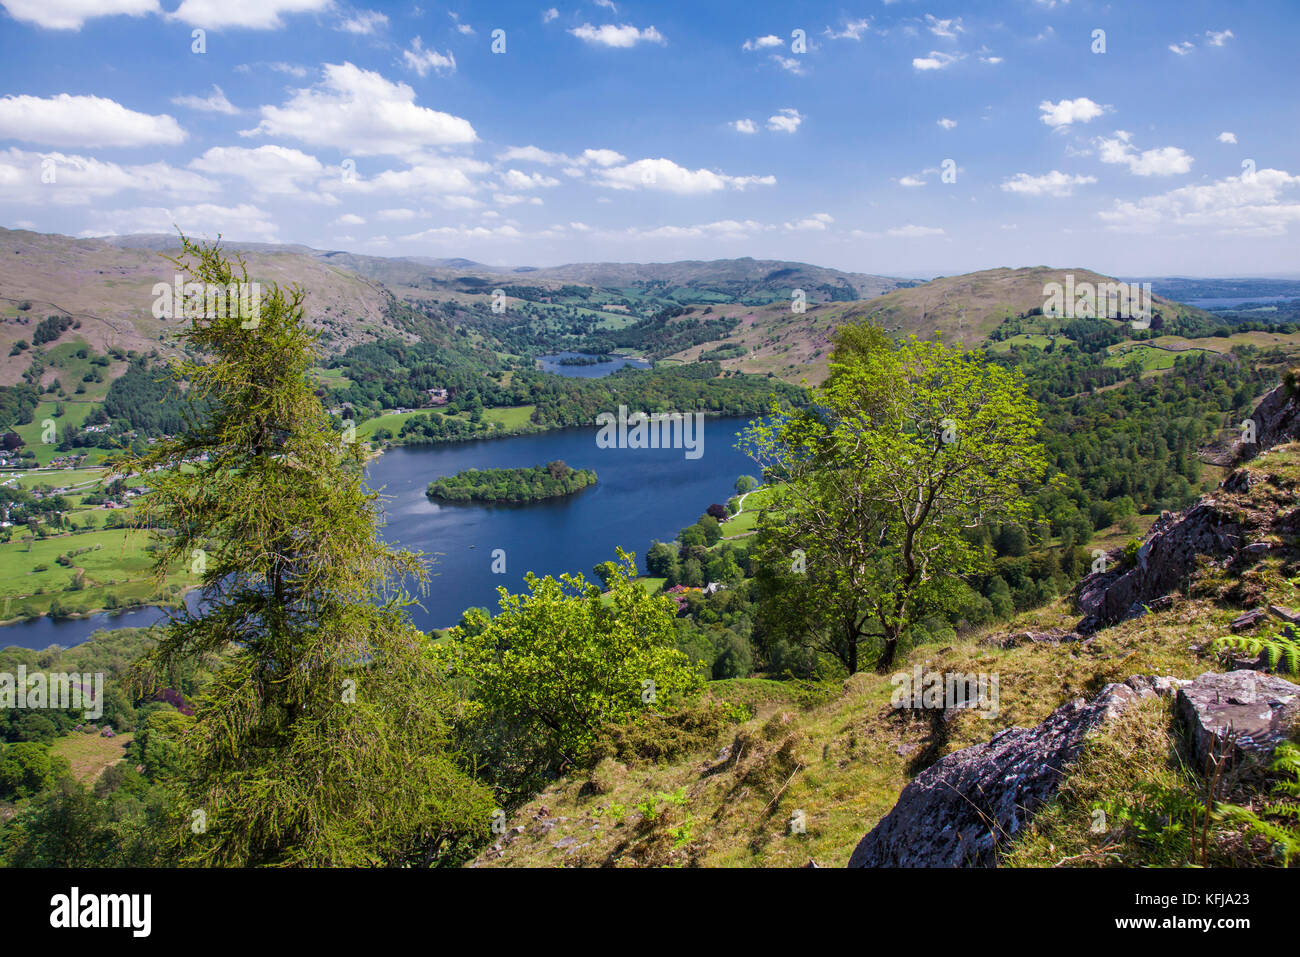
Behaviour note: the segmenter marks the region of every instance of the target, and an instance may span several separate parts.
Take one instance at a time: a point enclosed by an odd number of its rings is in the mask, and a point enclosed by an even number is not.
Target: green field
[[[151,573],[152,559],[146,533],[121,529],[106,529],[25,541],[19,539],[19,529],[11,529],[15,539],[0,545],[0,621],[48,612],[54,599],[69,612],[84,613],[109,607],[114,598],[119,605],[146,604],[177,597],[178,589],[197,584],[197,578],[184,569],[168,575],[161,588],[156,586]],[[69,590],[79,573],[83,575],[83,588]],[[69,555],[70,566],[56,562],[59,555]]]
[[[1173,351],[1144,344],[1132,344],[1120,343],[1110,348],[1108,358],[1103,362],[1105,366],[1123,368],[1136,359],[1140,363],[1143,371],[1166,370],[1173,367],[1178,356],[1204,351],[1199,349],[1192,349]]]
[[[404,413],[390,413],[367,420],[357,427],[357,437],[364,440],[368,439],[381,429],[387,429],[395,436],[399,434],[403,425],[407,420],[416,416],[433,413],[442,414],[436,409],[423,409]],[[515,407],[485,408],[483,412],[483,421],[490,424],[498,424],[505,429],[518,429],[527,427],[535,407],[531,404]],[[462,413],[451,417],[463,421],[468,421],[468,415]]]
[[[1005,340],[989,343],[986,348],[991,352],[1007,352],[1014,346],[1033,346],[1039,348],[1044,348],[1053,341],[1053,337],[1043,334],[1026,333],[1012,336]]]
[[[13,430],[22,437],[26,448],[34,452],[38,465],[45,466],[57,456],[84,453],[88,455],[87,464],[94,464],[103,460],[112,450],[88,448],[62,452],[57,451],[57,441],[66,426],[81,427],[93,408],[92,402],[81,400],[61,400],[56,401],[43,401],[36,406],[31,423],[15,426]],[[55,443],[42,442],[46,420],[53,421],[55,429]],[[64,407],[64,415],[56,415],[57,406],[61,403]]]

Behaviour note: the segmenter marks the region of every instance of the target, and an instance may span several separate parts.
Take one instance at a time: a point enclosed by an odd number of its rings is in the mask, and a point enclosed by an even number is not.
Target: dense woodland
[[[597,477],[595,471],[571,468],[561,459],[546,464],[528,468],[468,469],[451,476],[442,477],[429,484],[426,493],[431,500],[446,502],[475,502],[519,504],[566,496],[576,493],[596,483]]]

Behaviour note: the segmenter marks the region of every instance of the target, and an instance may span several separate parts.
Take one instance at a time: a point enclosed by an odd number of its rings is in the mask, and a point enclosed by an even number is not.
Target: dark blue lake
[[[586,357],[580,353],[567,351],[537,358],[539,365],[543,371],[568,377],[599,378],[626,366],[638,369],[650,368],[651,364],[647,361],[616,356],[611,356],[609,361],[585,365],[563,365],[561,359]]]
[[[705,417],[701,457],[687,460],[684,449],[602,449],[596,446],[596,428],[578,428],[477,442],[396,448],[373,460],[367,470],[369,485],[384,495],[385,540],[425,553],[433,562],[430,589],[411,610],[412,621],[423,630],[454,625],[466,607],[483,606],[496,611],[498,585],[515,592],[524,590],[524,572],[533,571],[540,575],[581,572],[591,578],[594,564],[615,558],[617,545],[636,553],[640,567],[651,539],[670,540],[679,529],[695,521],[712,502],[726,503],[740,474],[758,474],[754,463],[735,449],[736,433],[748,424],[748,419]],[[598,484],[570,497],[522,506],[448,505],[432,503],[424,494],[429,481],[470,468],[529,467],[557,459],[597,472]],[[165,610],[145,608],[117,615],[55,621],[47,618],[0,628],[0,647],[14,645],[31,648],[79,644],[99,628],[144,627],[164,618]],[[493,573],[493,549],[505,551],[505,574]]]
[[[736,433],[748,424],[745,418],[705,418],[702,457],[688,461],[683,449],[599,449],[594,428],[569,429],[537,435],[460,444],[392,449],[373,462],[368,471],[370,486],[384,489],[387,524],[382,533],[386,539],[434,557],[432,585],[411,618],[423,630],[455,624],[465,607],[482,605],[496,611],[498,585],[515,592],[524,590],[524,572],[533,571],[540,575],[579,571],[591,578],[593,565],[614,558],[617,545],[636,553],[640,567],[651,539],[670,540],[679,529],[695,521],[712,502],[726,503],[738,475],[758,473],[754,463],[735,448]],[[469,468],[526,467],[561,459],[573,467],[596,470],[598,484],[566,498],[522,506],[447,505],[430,502],[424,491],[431,480]],[[492,573],[493,549],[505,550],[506,574]]]

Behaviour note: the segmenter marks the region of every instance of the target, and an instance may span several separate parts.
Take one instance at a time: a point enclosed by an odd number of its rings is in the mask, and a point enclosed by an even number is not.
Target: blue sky
[[[328,0],[0,0],[0,224],[84,236],[183,229],[197,234],[304,244],[378,255],[460,256],[494,264],[546,265],[589,260],[656,261],[744,257],[792,259],[872,273],[925,277],[999,266],[1080,266],[1120,275],[1297,275],[1300,214],[1296,40],[1300,6],[1289,0],[1243,3],[1004,0],[1000,2],[724,3],[347,3]]]

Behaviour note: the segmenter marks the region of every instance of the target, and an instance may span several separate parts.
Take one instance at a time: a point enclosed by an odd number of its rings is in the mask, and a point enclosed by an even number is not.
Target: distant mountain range
[[[495,287],[536,291],[535,302],[561,301],[562,292],[585,286],[597,291],[586,300],[593,304],[620,298],[648,311],[673,303],[691,304],[684,320],[692,318],[736,320],[730,333],[676,353],[674,359],[720,358],[727,368],[816,381],[824,372],[833,329],[842,323],[868,317],[893,333],[942,337],[974,347],[1003,320],[1043,306],[1045,284],[1073,274],[1076,282],[1114,282],[1087,269],[1002,268],[920,282],[830,269],[804,263],[747,258],[663,263],[579,263],[546,268],[494,267],[459,258],[381,257],[292,245],[229,243],[226,250],[246,256],[252,278],[305,287],[307,320],[322,332],[326,349],[334,354],[359,343],[380,339],[448,336],[465,309],[481,309]],[[155,319],[150,312],[154,282],[171,282],[176,270],[162,255],[178,249],[176,237],[158,234],[86,239],[0,228],[0,385],[16,382],[30,360],[26,354],[6,356],[17,339],[31,339],[32,325],[49,315],[71,316],[82,323],[77,333],[95,348],[173,351],[169,336],[176,323]],[[1197,292],[1261,288],[1256,281],[1161,280],[1161,287]],[[1156,296],[1156,307],[1168,313],[1209,318],[1208,313]],[[792,309],[792,293],[803,289],[807,310]]]

